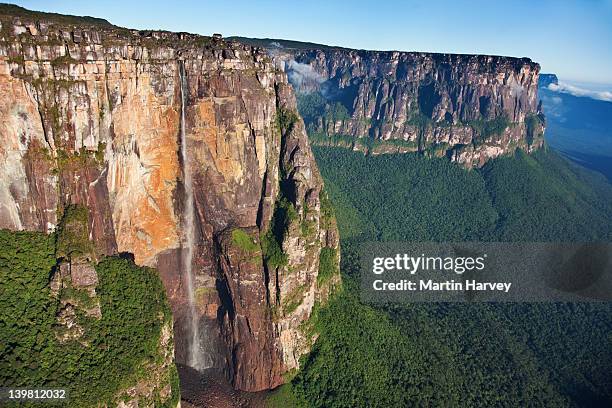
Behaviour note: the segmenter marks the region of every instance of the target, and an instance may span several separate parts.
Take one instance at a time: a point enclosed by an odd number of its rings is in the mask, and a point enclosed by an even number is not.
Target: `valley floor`
[[[178,367],[181,389],[181,407],[187,408],[266,408],[266,397],[270,393],[266,391],[251,393],[233,389],[225,377],[221,372],[214,370],[207,370],[204,372],[199,372],[189,367],[179,365]]]

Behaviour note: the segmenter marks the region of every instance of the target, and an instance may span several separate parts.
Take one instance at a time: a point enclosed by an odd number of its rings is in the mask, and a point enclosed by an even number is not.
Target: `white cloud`
[[[558,85],[552,83],[548,85],[548,89],[557,92],[565,93],[580,97],[588,97],[593,99],[605,101],[612,102],[612,92],[608,91],[599,91],[591,90],[583,88],[560,81]]]
[[[326,80],[322,75],[315,71],[311,65],[296,62],[296,61],[292,59],[287,62],[286,69],[290,83],[298,90],[303,91],[308,91],[308,89],[302,89],[304,88],[317,87]]]
[[[566,121],[564,114],[566,110],[563,104],[563,99],[559,96],[546,93],[541,95],[544,106],[545,115],[550,118],[553,117],[558,121],[562,123]]]

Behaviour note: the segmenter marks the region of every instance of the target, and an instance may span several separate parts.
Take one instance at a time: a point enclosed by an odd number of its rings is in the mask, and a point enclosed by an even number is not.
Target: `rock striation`
[[[253,391],[275,387],[283,382],[283,374],[297,367],[299,357],[308,351],[315,335],[305,328],[317,303],[325,302],[331,291],[339,285],[339,276],[320,271],[320,253],[331,251],[336,267],[339,261],[337,228],[329,210],[321,207],[326,195],[286,73],[278,69],[266,52],[245,44],[183,33],[131,30],[113,26],[103,20],[31,13],[19,8],[3,6],[0,17],[0,228],[53,232],[70,206],[87,207],[87,229],[96,254],[132,253],[137,264],[158,268],[173,310],[176,361],[187,363],[188,297],[181,254],[184,250],[185,169],[189,169],[193,188],[195,235],[192,262],[197,317],[207,358],[212,366],[223,370],[236,388]],[[184,98],[185,135],[188,167],[180,154],[181,105]]]
[[[540,66],[527,58],[519,58],[479,55],[460,55],[391,51],[387,52],[356,50],[295,42],[240,39],[246,43],[255,43],[266,48],[285,69],[304,106],[304,116],[313,142],[323,144],[338,144],[375,153],[419,151],[430,155],[445,156],[468,167],[481,166],[492,158],[513,152],[517,148],[530,152],[543,144],[544,120],[537,93]]]

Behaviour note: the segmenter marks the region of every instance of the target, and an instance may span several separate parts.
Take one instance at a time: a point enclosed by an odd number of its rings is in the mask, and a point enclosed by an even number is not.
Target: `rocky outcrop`
[[[99,281],[97,272],[94,266],[82,259],[69,262],[61,262],[54,271],[50,284],[50,295],[58,304],[56,323],[52,328],[59,344],[69,347],[71,342],[78,342],[82,350],[91,350],[92,342],[99,339],[92,334],[94,322],[102,320],[104,314],[114,312],[107,307],[103,312],[101,306],[101,298],[98,292]],[[100,406],[109,407],[113,406],[125,408],[132,407],[153,407],[163,404],[174,407],[181,406],[178,402],[179,396],[176,369],[174,362],[174,351],[172,321],[168,312],[162,312],[154,318],[159,320],[160,325],[156,349],[153,352],[154,358],[144,358],[142,370],[127,378],[122,378],[123,386],[115,391],[111,404],[101,404]]]
[[[391,51],[387,52],[354,50],[279,41],[269,43],[258,41],[259,45],[265,46],[287,71],[293,85],[303,100],[305,119],[314,142],[324,144],[341,144],[375,153],[419,151],[431,155],[444,155],[469,167],[482,165],[491,158],[511,153],[518,147],[529,152],[541,146],[543,142],[544,120],[538,101],[537,93],[539,65],[526,58],[515,58],[494,56],[421,53]]]
[[[334,221],[321,216],[322,181],[316,166],[286,73],[276,67],[266,53],[250,46],[191,34],[127,30],[99,20],[24,13],[2,8],[0,52],[0,228],[53,231],[69,208],[86,207],[88,239],[93,245],[93,258],[103,254],[132,253],[137,264],[157,267],[162,277],[173,311],[177,362],[186,362],[188,310],[182,251],[186,251],[184,234],[185,168],[191,169],[196,224],[193,263],[196,307],[207,358],[213,366],[224,370],[237,388],[256,391],[282,384],[282,374],[298,366],[298,357],[307,351],[313,336],[302,329],[316,303],[324,301],[340,278],[318,279],[320,252],[325,249],[333,251],[336,266],[338,262],[338,237]],[[185,95],[186,167],[180,154],[181,86]]]

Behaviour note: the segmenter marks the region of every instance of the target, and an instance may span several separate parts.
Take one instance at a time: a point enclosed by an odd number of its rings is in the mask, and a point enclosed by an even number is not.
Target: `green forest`
[[[343,240],[422,241],[448,241],[459,240],[516,242],[527,241],[564,241],[569,242],[610,241],[612,237],[612,188],[604,176],[578,167],[552,151],[541,150],[531,155],[518,151],[514,157],[503,157],[489,162],[481,169],[466,170],[443,158],[426,158],[418,154],[390,154],[370,156],[340,148],[313,147],[314,151],[330,197],[334,205]]]
[[[343,292],[317,313],[314,323],[321,333],[310,354],[301,361],[301,369],[292,382],[275,390],[270,406],[335,407],[474,406],[610,406],[612,400],[612,305],[608,303],[552,304],[394,304],[375,306],[359,302],[359,263],[356,248],[363,241],[610,241],[612,233],[612,188],[602,176],[575,166],[552,151],[543,150],[531,155],[520,153],[491,161],[481,169],[466,170],[444,159],[429,159],[417,154],[368,156],[341,148],[313,147],[314,152],[335,211],[341,233]]]
[[[295,407],[514,406],[611,406],[612,390],[612,304],[390,304],[378,307],[360,302],[358,290],[359,260],[355,249],[360,242],[404,240],[435,241],[481,240],[488,241],[610,241],[612,230],[612,188],[605,178],[574,165],[550,150],[493,160],[481,169],[466,170],[444,159],[425,158],[417,154],[368,156],[345,149],[316,147],[314,152],[324,178],[333,211],[324,196],[326,217],[336,216],[341,233],[343,290],[325,307],[315,309],[310,327],[320,333],[311,353],[303,358],[294,379],[271,394],[270,407]],[[116,401],[117,392],[150,375],[151,364],[160,363],[159,342],[162,327],[171,317],[160,279],[153,269],[138,267],[129,259],[109,256],[93,263],[99,279],[95,297],[101,309],[100,319],[77,311],[77,323],[85,330],[77,340],[59,341],[65,329],[56,320],[64,298],[88,308],[94,299],[82,291],[68,286],[54,294],[52,285],[62,259],[82,256],[92,249],[73,245],[83,231],[78,228],[86,214],[76,208],[67,208],[57,234],[0,231],[0,382],[15,387],[37,384],[48,388],[69,384],[70,407],[89,406]],[[173,364],[164,374],[173,389],[172,397],[163,401],[154,395],[154,406],[172,406],[178,400],[178,378]],[[333,275],[335,253],[331,249],[321,254],[321,281]],[[232,238],[238,245],[249,246],[242,231],[235,230]]]
[[[58,270],[57,250],[63,248],[56,234],[47,235],[35,232],[13,232],[0,229],[0,383],[7,387],[30,387],[62,388],[68,385],[67,394],[70,407],[87,407],[102,404],[116,404],[119,390],[124,390],[151,375],[150,365],[159,363],[162,356],[159,347],[162,325],[170,323],[171,315],[162,284],[155,270],[136,266],[131,260],[118,257],[106,257],[94,266],[99,280],[93,299],[85,290],[65,285],[54,294],[51,283]],[[67,329],[58,322],[59,309],[69,304],[76,310],[76,324],[83,329],[82,334],[68,340],[60,339]],[[158,406],[176,406],[179,396],[178,375],[172,363],[162,375],[172,386],[172,396],[163,400],[154,394],[150,402]],[[96,317],[84,312],[98,300],[102,316]]]

